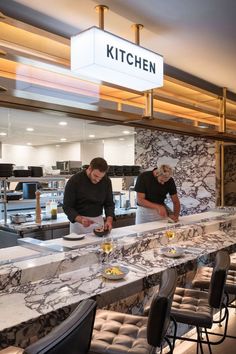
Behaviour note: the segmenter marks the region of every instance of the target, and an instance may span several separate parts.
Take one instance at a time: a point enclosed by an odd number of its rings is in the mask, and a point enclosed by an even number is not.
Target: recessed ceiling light
[[[30,146],[33,144],[29,142],[28,141],[27,145]]]
[[[119,138],[120,141],[124,141],[126,139],[124,138]]]
[[[64,121],[60,121],[62,122],[57,123],[62,126],[66,126],[68,123]]]
[[[65,138],[61,138],[60,141],[63,141],[61,142],[66,141],[68,140]]]
[[[94,134],[90,134],[89,137],[90,138],[94,138],[96,136]]]
[[[0,136],[6,136],[7,134],[8,133],[2,132],[0,132]]]
[[[58,143],[56,146],[57,148],[61,146],[59,145]]]
[[[124,132],[123,130],[123,134],[127,134],[126,135],[130,134],[130,131],[125,130]]]
[[[30,131],[28,132],[34,131],[34,128],[30,127],[26,128],[26,131]]]

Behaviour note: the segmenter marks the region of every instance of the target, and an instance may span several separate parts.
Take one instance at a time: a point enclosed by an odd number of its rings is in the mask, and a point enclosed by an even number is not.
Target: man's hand
[[[94,221],[86,217],[80,216],[78,215],[75,219],[75,221],[79,223],[83,226],[85,227],[89,227],[92,224],[94,224]]]
[[[168,216],[167,213],[166,209],[163,205],[159,204],[157,204],[156,209],[158,213],[161,217],[166,218]]]
[[[170,213],[169,218],[173,220],[173,222],[178,222],[179,221],[179,217],[173,214],[171,214]]]
[[[107,217],[106,221],[104,223],[104,230],[108,230],[111,231],[112,229],[113,218],[111,217]]]

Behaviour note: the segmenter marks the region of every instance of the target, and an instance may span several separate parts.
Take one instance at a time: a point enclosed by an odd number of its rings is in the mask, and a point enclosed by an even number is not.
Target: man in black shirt
[[[65,213],[70,221],[70,231],[78,234],[89,233],[96,227],[104,225],[104,228],[111,230],[114,214],[114,204],[112,192],[112,187],[110,178],[106,174],[108,167],[107,162],[102,158],[97,157],[93,159],[87,169],[72,176],[68,181],[65,188],[63,207]],[[102,216],[104,207],[106,218],[105,223]]]
[[[135,187],[135,191],[137,192],[137,202],[138,206],[136,214],[136,224],[159,220],[167,217],[171,218],[173,222],[177,222],[179,217],[180,209],[180,204],[175,183],[172,177],[173,172],[171,167],[167,165],[161,165],[160,168],[157,168],[152,171],[147,171],[140,174],[137,179]],[[173,212],[166,206],[164,202],[168,193],[172,200],[174,209]]]

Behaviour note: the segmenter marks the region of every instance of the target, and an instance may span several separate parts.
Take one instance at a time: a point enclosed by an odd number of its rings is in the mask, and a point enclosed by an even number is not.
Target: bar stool
[[[195,326],[197,330],[197,339],[189,338],[181,336],[176,336],[177,339],[192,341],[197,343],[197,354],[200,346],[201,353],[203,353],[203,349],[202,344],[208,344],[209,352],[212,353],[211,344],[219,344],[223,341],[225,337],[223,337],[215,343],[209,340],[207,328],[211,328],[213,324],[213,320],[214,310],[221,308],[223,301],[224,290],[227,274],[230,264],[230,260],[228,252],[224,251],[219,251],[216,256],[215,263],[211,276],[209,286],[209,291],[207,292],[194,289],[176,288],[172,304],[171,314],[177,322],[193,326]],[[206,336],[206,340],[202,340],[201,329],[202,328],[204,329]],[[225,313],[225,319],[227,324],[228,316],[228,310],[226,306]]]
[[[170,321],[170,312],[173,295],[176,287],[177,277],[176,269],[170,269],[162,272],[161,284],[159,289],[159,293],[154,295],[151,305],[149,315],[148,317],[134,315],[105,310],[98,310],[96,316],[90,350],[89,354],[147,354],[155,353],[156,347],[161,347],[165,339],[170,347],[170,353],[173,353],[173,347],[169,339],[165,337]]]
[[[230,268],[227,275],[225,286],[225,291],[227,298],[227,306],[230,307],[236,308],[236,304],[232,304],[236,299],[236,263],[230,263]],[[204,266],[205,267],[200,267],[198,268],[195,276],[192,282],[193,287],[205,290],[209,289],[211,276],[213,271],[212,267],[208,267]],[[226,337],[232,338],[236,338],[235,336],[231,336],[226,333]],[[220,314],[220,320],[216,322],[221,322],[221,312]]]
[[[0,354],[63,354],[67,353],[72,354],[87,354],[89,349],[96,310],[96,302],[90,298],[86,300],[82,301],[69,317],[54,329],[47,335],[24,349],[18,348],[13,346],[0,350]]]

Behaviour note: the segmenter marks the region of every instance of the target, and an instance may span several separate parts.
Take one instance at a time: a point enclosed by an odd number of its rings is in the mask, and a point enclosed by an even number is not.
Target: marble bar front
[[[99,245],[102,239],[90,234],[85,236],[84,240],[74,241],[69,241],[62,239],[36,242],[32,239],[23,239],[20,246],[0,249],[0,309],[1,313],[0,324],[0,348],[12,345],[23,347],[46,334],[55,326],[65,319],[74,307],[83,299],[92,297],[96,299],[99,307],[109,306],[118,307],[122,310],[136,312],[140,311],[139,306],[132,304],[131,297],[145,291],[146,298],[150,298],[153,289],[159,282],[161,272],[165,269],[171,267],[176,267],[180,276],[195,268],[200,263],[211,263],[219,249],[226,249],[231,253],[236,251],[236,209],[220,209],[199,214],[181,217],[178,224],[168,224],[166,220],[139,225],[135,225],[112,230],[112,234],[115,241],[115,248],[112,254],[113,262],[128,267],[129,272],[124,279],[113,281],[104,279],[101,274],[101,253]],[[184,249],[184,256],[177,258],[167,258],[161,254],[160,249],[168,242],[164,232],[169,229],[175,229],[175,238],[173,242]],[[143,297],[139,305],[143,306]]]

